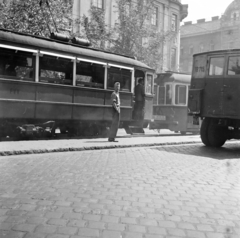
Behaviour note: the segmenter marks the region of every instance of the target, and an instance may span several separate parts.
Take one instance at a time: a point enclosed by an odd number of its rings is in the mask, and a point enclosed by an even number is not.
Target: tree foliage
[[[80,23],[82,28],[81,36],[89,39],[95,47],[103,48],[112,52],[129,56],[134,57],[159,71],[161,71],[163,60],[162,48],[166,41],[169,41],[176,37],[176,32],[171,30],[166,31],[162,30],[158,31],[162,26],[158,27],[151,24],[151,18],[153,14],[154,4],[154,0],[135,1],[127,0],[116,0],[115,11],[118,17],[115,25],[110,26],[105,23],[105,12],[101,9],[91,8],[89,12],[89,16],[82,16],[84,17],[77,22]]]
[[[50,32],[62,30],[71,30],[72,16],[72,6],[71,1],[68,2],[60,0],[25,0],[23,1],[11,1],[7,4],[2,4],[0,11],[1,18],[0,27],[5,29],[12,30],[19,32],[39,35],[44,36],[49,36]]]

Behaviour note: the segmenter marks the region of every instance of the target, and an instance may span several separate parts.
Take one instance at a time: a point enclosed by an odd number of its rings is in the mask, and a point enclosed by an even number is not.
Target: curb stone
[[[109,149],[124,148],[143,147],[165,146],[171,145],[190,144],[196,144],[201,142],[199,141],[186,141],[182,142],[175,142],[157,143],[139,144],[119,145],[98,146],[82,147],[59,148],[51,149],[36,149],[22,150],[4,151],[0,151],[0,156],[20,155],[29,154],[41,154],[46,153],[63,152],[82,151],[96,150]]]

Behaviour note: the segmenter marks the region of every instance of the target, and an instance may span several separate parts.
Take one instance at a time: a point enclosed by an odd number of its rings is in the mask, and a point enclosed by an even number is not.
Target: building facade
[[[240,42],[240,0],[234,0],[227,8],[224,13],[221,17],[216,16],[212,17],[211,21],[207,21],[204,19],[200,19],[195,23],[190,22],[185,22],[180,28],[180,37],[181,41],[180,46],[180,72],[191,73],[192,71],[192,62],[193,54],[202,52],[215,50],[226,49],[239,48]]]
[[[160,50],[162,57],[159,61],[160,67],[158,72],[163,72],[171,70],[174,71],[179,71],[180,36],[179,31],[180,23],[187,15],[187,5],[181,4],[181,0],[156,0],[154,3],[154,9],[152,9],[150,19],[151,24],[155,26],[156,31],[164,31],[162,32],[174,31],[176,32],[175,36],[170,40],[164,42]],[[118,20],[118,12],[116,6],[116,0],[74,0],[73,7],[73,16],[76,18],[80,18],[85,15],[85,16],[89,16],[89,11],[92,5],[105,11],[105,21],[109,27],[113,26]],[[75,25],[73,28],[73,33],[81,32],[80,25]]]

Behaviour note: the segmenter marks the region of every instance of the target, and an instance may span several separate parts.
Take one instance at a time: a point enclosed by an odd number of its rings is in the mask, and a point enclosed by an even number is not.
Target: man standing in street
[[[120,83],[118,82],[117,81],[114,85],[114,91],[111,95],[112,107],[112,122],[109,135],[108,141],[111,142],[117,142],[115,139],[118,130],[120,118],[120,99],[119,95],[120,87]]]
[[[143,112],[145,100],[144,83],[143,77],[138,80],[138,85],[136,86],[134,91],[135,97],[135,103],[134,112],[135,110],[134,116],[135,120],[142,120],[144,112]]]

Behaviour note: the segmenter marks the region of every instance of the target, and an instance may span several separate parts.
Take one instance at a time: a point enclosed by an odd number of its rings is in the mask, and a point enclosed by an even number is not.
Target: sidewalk
[[[108,142],[107,138],[76,139],[41,140],[21,141],[4,141],[0,142],[0,156],[27,154],[43,153],[58,152],[71,151],[94,150],[106,149],[119,148],[142,147],[169,145],[179,144],[196,143],[201,143],[200,135],[196,135],[188,134],[184,136],[177,134],[159,134],[152,132],[146,132],[145,135],[136,135],[132,136],[119,132],[120,135],[115,139],[119,142]]]

